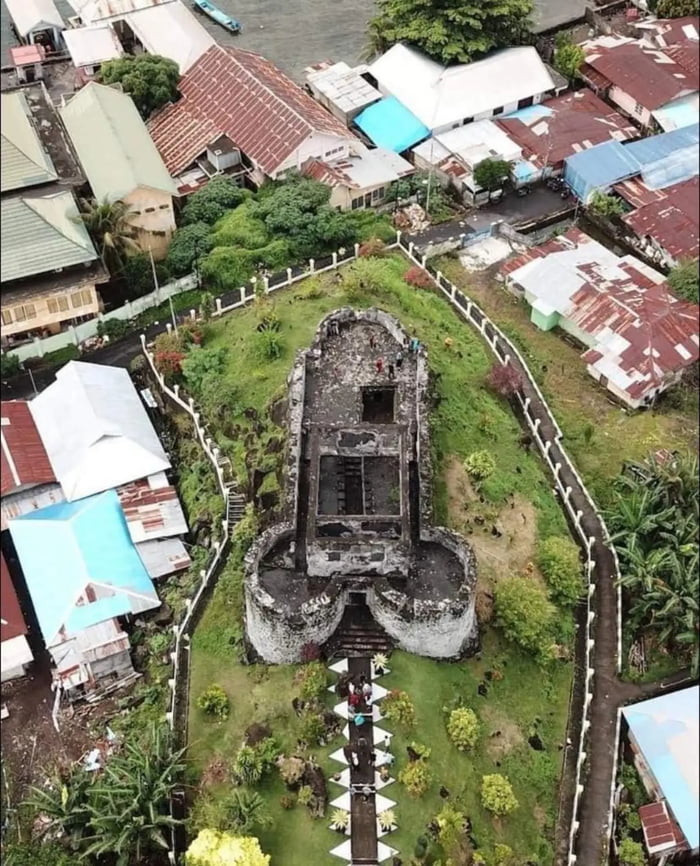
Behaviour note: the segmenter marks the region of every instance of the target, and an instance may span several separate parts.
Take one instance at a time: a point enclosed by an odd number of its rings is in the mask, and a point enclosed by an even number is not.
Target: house
[[[59,51],[62,46],[61,32],[65,26],[64,22],[53,0],[4,0],[6,8],[12,20],[14,28],[23,44],[43,44],[48,51]]]
[[[155,579],[189,567],[190,559],[182,540],[188,528],[176,491],[167,478],[170,462],[127,371],[122,368],[72,361],[59,370],[55,381],[30,402],[29,407],[56,479],[67,502],[75,502],[107,490],[114,490],[123,513],[129,535],[150,576]]]
[[[177,63],[181,74],[185,74],[216,41],[180,0],[71,0],[77,14],[74,23],[88,28],[109,27],[115,35],[122,50],[129,54],[147,53],[166,57]],[[104,40],[104,36],[94,37],[95,41]],[[83,39],[83,45],[90,39],[86,35]]]
[[[26,637],[28,630],[11,578],[4,556],[0,551],[0,663],[1,681],[5,682],[25,675],[26,668],[34,659]]]
[[[83,167],[96,201],[122,201],[129,209],[127,220],[135,232],[135,239],[143,251],[152,250],[154,257],[163,258],[176,227],[173,200],[178,194],[176,186],[164,164],[131,97],[117,89],[93,82],[87,84],[60,109],[60,115]]]
[[[619,257],[575,227],[561,235],[504,264],[499,272],[508,289],[531,305],[531,322],[544,331],[558,326],[587,348],[582,357],[589,374],[626,405],[635,408],[647,405],[660,393],[678,380],[685,369],[699,359],[699,306],[678,299],[671,293],[663,276],[632,256]]]
[[[608,141],[624,141],[636,138],[639,133],[632,123],[597,97],[591,90],[584,88],[523,109],[498,119],[494,122],[522,150],[522,159],[532,167],[530,182],[539,180],[553,174],[559,174],[563,171],[565,158]]]
[[[113,28],[107,24],[69,29],[63,32],[63,37],[73,65],[89,80],[95,76],[102,64],[110,60],[118,59],[124,55],[124,50]]]
[[[334,63],[327,60],[305,69],[306,86],[313,97],[325,108],[345,125],[349,127],[352,121],[361,111],[382,98],[382,94],[370,84],[365,76],[368,68],[365,64],[351,69],[345,62]]]
[[[669,19],[646,18],[635,23],[635,28],[639,37],[645,44],[655,48],[667,48],[674,45],[690,43],[696,43],[695,47],[697,52],[700,35],[700,16],[686,16],[681,18]]]
[[[318,159],[311,159],[302,166],[302,174],[315,179],[331,187],[330,205],[340,210],[355,210],[380,205],[384,202],[390,186],[394,182],[413,173],[415,167],[396,153],[382,148],[365,149],[362,154],[352,154],[347,157],[326,162]]]
[[[47,55],[46,49],[42,43],[22,45],[9,48],[9,55],[12,67],[14,67],[15,73],[18,83],[23,84],[44,80],[44,69],[43,65]]]
[[[407,45],[396,44],[368,67],[370,79],[384,96],[393,96],[432,133],[440,133],[471,122],[503,115],[542,101],[559,89],[534,47],[524,46],[498,51],[482,60],[467,64],[444,67]]]
[[[365,109],[355,118],[354,126],[359,129],[369,143],[400,154],[430,135],[430,130],[394,96],[387,96]]]
[[[699,78],[697,59],[693,62],[684,45],[654,49],[632,38],[612,35],[600,37],[583,44],[586,58],[579,71],[581,78],[597,93],[608,99],[643,129],[651,129],[657,126],[666,131],[697,123]]]
[[[675,266],[683,259],[697,259],[700,240],[700,184],[697,176],[659,190],[649,189],[639,178],[616,185],[613,190],[635,208],[621,218],[632,232],[632,241],[646,257],[668,268]]]
[[[441,133],[436,134],[413,149],[412,153],[416,167],[428,171],[434,170],[442,184],[453,186],[467,205],[479,205],[489,200],[489,192],[478,185],[474,177],[474,170],[483,160],[494,159],[511,164],[514,175],[524,167],[521,148],[500,128],[491,120],[481,120]]]
[[[177,179],[189,171],[187,182],[191,186],[197,179],[191,172],[198,170],[203,181],[245,161],[250,167],[247,177],[256,187],[268,179],[278,179],[291,169],[299,169],[309,159],[329,160],[347,158],[358,141],[339,120],[326,111],[307,93],[289,79],[271,63],[259,55],[241,49],[216,45],[206,52],[180,80],[181,99],[161,109],[148,123],[149,131],[170,174]],[[225,153],[226,161],[219,161],[213,145],[223,138],[230,146]]]
[[[609,193],[617,184],[639,176],[650,189],[661,189],[698,175],[698,157],[700,153],[700,123],[691,126],[627,143],[611,141],[574,154],[565,159],[564,178],[568,186],[584,204],[588,204],[596,192]]]
[[[626,750],[631,756],[647,793],[653,802],[639,808],[639,814],[648,854],[660,863],[675,862],[680,853],[682,862],[692,862],[685,859],[700,852],[700,808],[698,796],[699,756],[699,712],[700,688],[696,685],[626,706],[622,712],[626,737]]]
[[[53,108],[43,83],[39,82],[1,93],[2,142],[0,154],[1,176],[1,287],[2,324],[0,330],[3,345],[8,346],[39,336],[57,333],[99,312],[103,306],[97,287],[109,277],[86,229],[80,222],[77,201],[72,190],[79,187],[84,181],[61,121]]]
[[[158,608],[160,602],[148,573],[131,540],[116,490],[109,490],[80,500],[53,505],[9,521],[9,528],[45,644],[52,657],[56,682],[72,699],[102,684],[120,679],[132,673],[129,639],[119,619]]]

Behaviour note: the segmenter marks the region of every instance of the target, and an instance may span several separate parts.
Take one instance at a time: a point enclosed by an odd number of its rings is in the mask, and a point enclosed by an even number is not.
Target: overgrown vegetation
[[[142,118],[146,121],[154,111],[170,102],[175,102],[178,95],[177,88],[180,76],[178,64],[170,58],[148,53],[129,55],[103,63],[100,68],[99,81],[107,85],[120,84],[125,92],[131,96]]]
[[[688,259],[681,262],[672,269],[668,276],[668,283],[671,289],[676,296],[682,299],[693,303],[698,304],[700,300],[700,262],[696,259]]]

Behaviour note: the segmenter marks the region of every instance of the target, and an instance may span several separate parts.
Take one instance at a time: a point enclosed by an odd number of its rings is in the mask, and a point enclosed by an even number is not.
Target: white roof
[[[431,165],[438,165],[451,156],[451,152],[442,144],[438,140],[437,136],[433,136],[412,149],[412,152],[420,157]]]
[[[71,6],[84,23],[88,25],[99,21],[103,21],[113,18],[123,17],[127,13],[169,2],[171,0],[68,0]]]
[[[381,99],[382,94],[362,77],[361,73],[367,70],[366,66],[351,68],[343,61],[320,68],[307,70],[306,79],[308,83],[342,111],[347,112],[358,110]]]
[[[3,674],[16,671],[24,665],[33,662],[33,655],[27,641],[26,636],[22,634],[9,639],[2,642],[2,651],[0,654],[0,668]]]
[[[25,37],[31,32],[49,27],[55,27],[61,31],[65,25],[55,5],[53,0],[5,0],[5,4],[20,37]]]
[[[363,189],[395,181],[413,171],[413,166],[398,154],[383,148],[368,149],[358,158],[343,159],[331,164],[346,174]]]
[[[164,56],[171,59],[177,63],[181,74],[186,73],[195,62],[212,46],[216,44],[215,40],[189,10],[178,0],[164,4],[142,9],[123,16],[149,54]]]
[[[398,43],[371,65],[368,70],[376,79],[380,88],[394,96],[431,130],[438,129],[548,91],[555,88],[554,82],[534,47],[524,46],[499,51],[481,61],[444,68],[413,49]]]
[[[126,369],[72,361],[57,372],[56,381],[29,403],[30,409],[54,471],[68,501],[74,501],[168,469],[170,463]]]
[[[78,68],[96,65],[122,56],[124,52],[115,33],[111,27],[107,25],[72,29],[63,31],[63,37],[74,66]]]
[[[436,140],[448,151],[458,156],[470,167],[474,167],[484,160],[490,158],[512,162],[521,158],[522,150],[503,130],[490,120],[483,120],[468,124],[435,136]]]

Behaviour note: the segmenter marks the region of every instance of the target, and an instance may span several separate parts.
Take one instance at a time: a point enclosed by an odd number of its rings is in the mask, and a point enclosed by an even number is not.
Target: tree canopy
[[[497,623],[503,630],[506,637],[542,658],[546,658],[553,643],[553,628],[556,609],[549,600],[545,589],[535,581],[522,577],[503,577],[496,585],[494,594]]]
[[[201,831],[188,848],[186,856],[186,866],[270,866],[270,857],[262,852],[259,842],[256,838],[247,836],[234,836],[228,833],[207,829]]]
[[[184,225],[201,222],[211,226],[228,211],[236,207],[252,194],[249,191],[239,187],[226,177],[214,177],[201,189],[196,191],[188,198],[182,213],[182,219]]]
[[[124,269],[128,255],[140,253],[140,249],[135,239],[135,229],[129,224],[130,208],[121,201],[110,202],[106,197],[102,202],[84,199],[80,200],[81,211],[76,220],[83,222],[96,243],[97,249],[105,265],[114,277]]]
[[[580,45],[569,43],[565,43],[556,48],[553,62],[554,68],[570,81],[576,78],[579,69],[585,58],[585,53],[583,49]]]
[[[369,23],[369,42],[373,52],[383,52],[397,42],[406,41],[437,61],[446,64],[458,62],[468,63],[483,56],[493,49],[521,44],[529,29],[533,5],[532,0],[378,0],[378,15]]]
[[[700,289],[700,264],[698,259],[686,259],[673,268],[668,277],[668,283],[673,293],[678,297],[694,303],[699,303]]]
[[[477,164],[474,169],[474,179],[478,186],[490,192],[500,187],[504,181],[508,178],[510,171],[510,164],[506,161],[488,158]]]
[[[148,119],[155,110],[177,99],[178,92],[177,87],[180,76],[178,65],[173,60],[161,56],[144,53],[135,56],[129,55],[105,62],[100,69],[99,80],[105,84],[121,84],[124,91],[130,95],[143,119]]]
[[[674,18],[697,15],[698,11],[697,0],[658,0],[656,7],[655,13],[658,18]]]

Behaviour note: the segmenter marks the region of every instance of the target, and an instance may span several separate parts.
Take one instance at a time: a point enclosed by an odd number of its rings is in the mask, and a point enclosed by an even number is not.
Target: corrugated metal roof
[[[173,0],[68,0],[83,22],[87,24],[120,16],[136,11],[171,2]]]
[[[124,18],[148,53],[167,57],[177,63],[181,74],[185,74],[212,46],[216,45],[216,41],[191,12],[178,0],[174,2],[161,3],[127,14]]]
[[[24,94],[20,91],[1,93],[0,121],[1,125],[1,157],[0,184],[2,193],[51,182],[58,179],[58,175],[49,156],[46,152],[32,122],[31,113]]]
[[[306,79],[309,85],[325,96],[331,103],[345,113],[353,112],[381,99],[382,94],[363,77],[361,72],[366,71],[366,67],[350,68],[344,61],[332,64],[328,63],[306,69]]]
[[[27,634],[27,628],[4,556],[0,551],[0,641],[4,642],[19,636]]]
[[[68,500],[73,501],[169,469],[170,463],[126,369],[75,361],[71,361],[58,372],[55,381],[30,402],[30,408],[56,476]]]
[[[343,125],[271,63],[256,53],[216,45],[207,51],[179,82],[181,99],[155,115],[148,125],[149,131],[169,171],[175,176],[189,166],[215,138],[223,133],[267,174],[273,177],[287,159],[293,156],[302,143],[315,133],[325,134],[345,141],[354,137]]]
[[[645,204],[623,217],[624,222],[632,228],[639,237],[650,236],[675,260],[683,258],[697,258],[700,239],[700,187],[698,176],[690,180],[668,187],[653,201]]]
[[[40,485],[5,495],[0,499],[0,532],[8,529],[8,521],[28,513],[65,501],[65,497],[59,483]]]
[[[391,96],[383,99],[366,108],[355,118],[354,122],[374,144],[397,153],[401,153],[416,144],[430,134],[427,126],[395,97]]]
[[[83,27],[65,30],[62,35],[75,67],[93,66],[123,56],[124,52],[113,28],[105,24],[105,26]]]
[[[139,188],[151,188],[173,196],[177,195],[177,189],[164,164],[131,97],[117,89],[90,81],[59,111],[97,200],[118,201]]]
[[[698,791],[698,776],[700,772],[699,748],[700,732],[699,728],[700,688],[696,685],[672,693],[666,694],[623,708],[623,713],[633,737],[656,781],[669,808],[685,836],[691,850],[697,849],[700,844],[700,815]]]
[[[32,32],[51,26],[63,31],[65,25],[61,16],[52,0],[5,0],[5,4],[20,37],[25,37]]]
[[[1,446],[0,485],[0,492],[3,496],[20,488],[55,482],[55,477],[48,457],[29,409],[28,404],[22,401],[3,401],[0,405],[0,442]]]
[[[650,854],[659,853],[670,848],[675,848],[678,842],[683,842],[682,837],[677,843],[676,829],[668,814],[665,801],[658,802],[644,805],[639,808],[639,815],[647,849]]]
[[[164,539],[155,539],[137,543],[136,548],[149,575],[154,580],[188,568],[192,562],[182,541],[178,538],[166,538]]]
[[[641,165],[649,164],[661,159],[670,157],[680,150],[697,145],[700,141],[700,123],[696,122],[695,124],[679,129],[644,138],[629,144],[625,147]]]
[[[178,497],[177,490],[167,482],[166,473],[158,473],[147,478],[140,479],[116,489],[127,523],[132,540],[136,543],[147,540],[186,534],[188,527]]]
[[[53,271],[60,268],[92,263],[99,259],[85,226],[78,220],[79,212],[72,191],[62,190],[48,192],[42,195],[28,192],[22,195],[3,199],[0,205],[0,219],[2,226],[0,237],[0,267],[2,283]]]
[[[131,540],[116,492],[109,491],[74,502],[55,505],[10,521],[9,528],[45,642],[50,646],[83,629],[117,616],[157,608],[160,603],[152,583]]]

